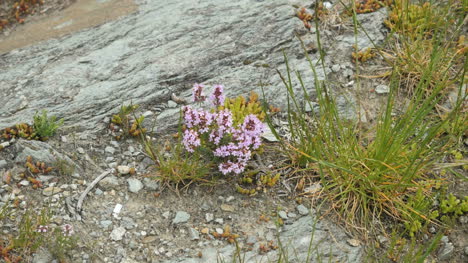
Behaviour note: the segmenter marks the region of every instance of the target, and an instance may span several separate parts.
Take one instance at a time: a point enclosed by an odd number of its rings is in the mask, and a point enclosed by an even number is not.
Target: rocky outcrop
[[[144,1],[137,12],[121,19],[60,38],[46,41],[34,46],[12,51],[0,56],[0,129],[10,126],[20,121],[31,121],[34,113],[41,109],[47,109],[53,114],[65,118],[67,126],[96,131],[103,127],[102,120],[114,112],[124,103],[144,104],[157,113],[164,112],[172,92],[188,99],[193,82],[201,82],[210,84],[221,83],[227,87],[227,93],[232,95],[245,94],[252,90],[261,91],[262,85],[266,90],[267,99],[279,103],[286,101],[286,93],[276,72],[276,67],[284,70],[283,51],[289,56],[290,63],[295,69],[310,72],[295,32],[303,31],[303,23],[294,16],[293,2],[279,0],[271,1],[254,1],[250,0],[234,1],[215,0],[205,1],[194,4],[192,0],[166,1]],[[162,129],[174,123],[178,109],[170,109],[161,115],[158,127]],[[339,41],[348,47],[339,46],[336,50],[346,52],[350,50],[347,36]],[[329,32],[325,46],[327,50],[333,50],[333,33]],[[378,13],[366,15],[364,20],[369,22],[383,17]],[[315,33],[300,36],[305,41],[314,41]],[[380,26],[370,27],[371,35],[380,34]],[[323,70],[318,70],[319,77],[324,77]],[[309,73],[305,80],[309,80],[313,77]]]

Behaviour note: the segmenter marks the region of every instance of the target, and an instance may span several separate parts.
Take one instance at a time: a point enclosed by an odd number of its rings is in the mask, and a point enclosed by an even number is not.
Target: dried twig
[[[75,211],[76,211],[75,217],[78,214],[77,219],[80,220],[82,216],[78,215],[81,213],[81,208],[84,200],[89,192],[94,188],[96,184],[100,181],[111,172],[109,170],[102,173],[90,184],[88,186],[85,190],[80,196],[77,203]]]

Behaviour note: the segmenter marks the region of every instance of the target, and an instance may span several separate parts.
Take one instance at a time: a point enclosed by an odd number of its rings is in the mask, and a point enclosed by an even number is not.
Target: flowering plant
[[[225,100],[223,85],[215,85],[212,94],[208,97],[213,107],[210,112],[201,108],[197,109],[190,106],[184,106],[182,110],[184,124],[186,128],[183,135],[183,143],[187,152],[194,152],[202,147],[208,148],[215,157],[221,161],[217,168],[225,175],[229,173],[239,174],[243,172],[248,162],[253,155],[254,151],[258,149],[261,145],[261,136],[265,129],[265,124],[262,123],[256,114],[249,114],[238,119],[234,120],[233,114],[230,110],[223,107]],[[201,84],[195,84],[193,90],[193,101],[201,104],[207,99],[203,94],[203,90],[205,86]],[[233,123],[239,123],[237,126]]]

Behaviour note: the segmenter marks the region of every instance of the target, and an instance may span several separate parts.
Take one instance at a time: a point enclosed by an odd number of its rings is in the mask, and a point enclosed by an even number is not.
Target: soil
[[[26,16],[23,24],[14,23],[14,18],[3,31],[0,31],[0,54],[19,48],[27,46],[53,38],[57,38],[70,33],[99,25],[129,14],[137,10],[137,5],[131,0],[45,0],[44,4],[33,6],[32,13]],[[15,1],[11,0],[0,3],[0,19],[8,17],[11,11],[10,5]]]

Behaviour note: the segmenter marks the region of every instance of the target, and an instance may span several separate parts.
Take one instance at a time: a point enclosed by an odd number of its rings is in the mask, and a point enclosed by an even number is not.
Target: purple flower
[[[207,111],[201,111],[203,110],[199,111],[198,112],[199,128],[200,128],[199,132],[203,134],[209,131],[209,127],[212,123],[215,117],[215,115]]]
[[[40,225],[38,227],[37,225],[36,232],[42,233],[44,233],[48,232],[49,227],[48,226]]]
[[[218,167],[221,172],[225,175],[232,172],[236,174],[239,174],[243,172],[245,168],[246,164],[247,163],[241,162],[237,162],[228,161],[226,162],[220,163]]]
[[[224,130],[220,129],[213,129],[210,134],[209,137],[209,141],[214,143],[215,145],[219,145],[220,142],[224,135]]]
[[[219,128],[221,130],[224,132],[230,132],[232,129],[233,121],[232,112],[228,110],[223,110],[219,111],[216,117],[216,121]]]
[[[201,143],[198,132],[197,131],[186,129],[188,130],[185,130],[183,138],[183,143],[187,151],[192,152],[194,152],[195,147],[200,146],[201,144]]]
[[[193,87],[193,98],[194,102],[201,102],[205,101],[206,97],[207,96],[204,96],[202,92],[203,92],[203,88],[205,88],[206,87],[202,84],[195,83]]]
[[[242,125],[241,128],[244,133],[251,136],[261,136],[265,129],[265,125],[253,114],[249,114],[251,115],[246,116]]]
[[[68,224],[66,224],[62,226],[62,234],[65,236],[70,236],[74,234],[74,230],[72,225]]]
[[[224,102],[225,98],[223,93],[224,89],[224,86],[222,85],[215,85],[214,88],[213,92],[210,96],[210,100],[214,106],[219,106],[224,104]]]
[[[189,128],[191,128],[199,124],[199,119],[198,112],[190,107],[191,106],[185,106],[182,108],[184,120],[185,125]]]

